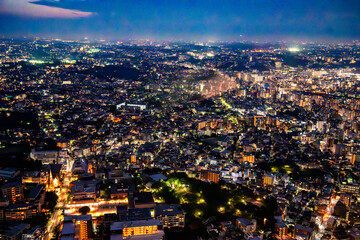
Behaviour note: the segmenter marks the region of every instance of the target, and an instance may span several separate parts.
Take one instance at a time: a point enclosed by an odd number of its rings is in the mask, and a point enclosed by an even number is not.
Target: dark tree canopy
[[[85,215],[89,213],[90,212],[90,208],[87,206],[83,206],[85,207],[81,207],[79,210],[79,212],[81,215]]]

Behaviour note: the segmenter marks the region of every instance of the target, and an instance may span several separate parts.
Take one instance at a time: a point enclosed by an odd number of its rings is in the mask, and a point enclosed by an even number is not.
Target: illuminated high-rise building
[[[64,224],[62,234],[63,237],[70,235],[75,237],[80,240],[91,239],[93,234],[92,225],[92,216],[90,215],[73,215],[69,216],[65,216],[64,219]]]
[[[159,220],[163,223],[164,228],[171,227],[184,227],[185,225],[185,215],[182,209],[179,205],[174,204],[170,205],[166,204],[160,204],[155,207],[155,218]]]
[[[87,239],[89,239],[92,235],[92,224],[91,215],[85,215],[90,217],[86,218],[87,219],[80,219],[79,222],[80,236],[80,240]]]
[[[7,183],[5,184],[1,187],[2,191],[3,197],[9,201],[9,203],[14,204],[14,203],[23,201],[24,198],[23,187],[22,183],[18,182],[10,182],[12,183]]]

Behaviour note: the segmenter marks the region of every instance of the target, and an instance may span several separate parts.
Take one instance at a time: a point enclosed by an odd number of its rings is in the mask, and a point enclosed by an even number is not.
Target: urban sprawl
[[[327,239],[360,240],[360,42],[338,43],[300,43],[202,42],[164,42],[140,41],[113,42],[81,40],[75,41],[36,39],[1,39],[0,47],[0,239],[59,239],[63,240],[76,239],[247,239],[251,240],[280,239]]]

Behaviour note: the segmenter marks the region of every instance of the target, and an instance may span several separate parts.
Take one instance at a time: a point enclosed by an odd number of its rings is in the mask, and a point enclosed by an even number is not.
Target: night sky
[[[197,40],[201,41],[214,40],[225,40],[240,41],[245,40],[268,41],[288,40],[345,41],[360,39],[360,0],[217,0],[181,0],[175,1],[165,0],[41,0],[0,0],[0,37],[38,36],[51,38],[78,39],[86,37],[93,39],[118,40],[133,39],[168,40]]]

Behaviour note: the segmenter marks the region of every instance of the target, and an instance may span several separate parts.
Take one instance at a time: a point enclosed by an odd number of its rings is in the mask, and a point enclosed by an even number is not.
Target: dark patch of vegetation
[[[56,194],[54,193],[56,192],[46,192],[45,197],[45,207],[46,209],[50,209],[50,212],[53,212],[56,206],[58,198]]]
[[[5,145],[5,147],[6,148],[0,149],[0,167],[4,168],[8,167],[12,168],[16,168],[22,170],[26,169],[27,171],[31,171],[40,170],[42,165],[41,161],[33,160],[28,157],[30,152],[30,147],[25,143],[21,143],[15,145],[11,144]]]
[[[308,61],[304,59],[299,56],[295,55],[284,55],[283,58],[285,64],[291,67],[293,67],[306,66],[308,63]]]
[[[85,207],[81,207],[79,210],[79,213],[82,215],[86,215],[90,212],[90,208],[87,206],[83,206]]]
[[[139,76],[139,70],[129,66],[110,65],[103,67],[98,66],[91,69],[87,69],[79,73],[92,75],[99,78],[109,78],[114,77],[122,79],[134,80],[138,78]]]
[[[37,115],[31,112],[15,112],[1,111],[0,114],[0,130],[4,131],[5,130],[11,130],[20,128],[23,129],[39,129],[39,125],[37,121]]]
[[[262,206],[251,204],[257,198],[252,190],[245,187],[227,183],[220,181],[219,183],[205,182],[193,178],[189,178],[185,173],[173,173],[168,175],[168,181],[160,181],[153,184],[152,188],[155,197],[170,204],[176,204],[180,203],[186,213],[188,218],[187,223],[189,227],[194,224],[195,219],[206,219],[210,217],[215,217],[217,221],[234,220],[239,217],[244,217],[250,219],[255,218],[262,225],[263,229],[273,229],[275,223],[272,219],[277,209],[277,204],[275,199],[271,198],[262,199],[258,203]],[[194,221],[188,221],[192,218]]]

